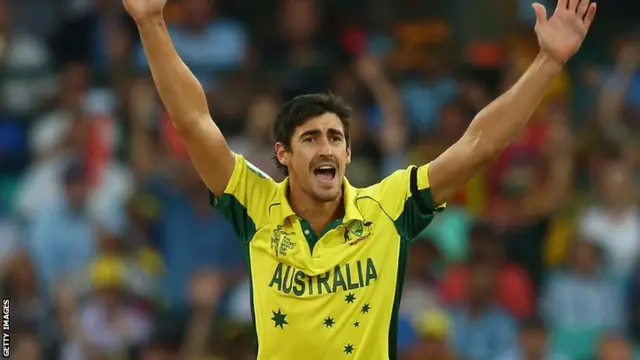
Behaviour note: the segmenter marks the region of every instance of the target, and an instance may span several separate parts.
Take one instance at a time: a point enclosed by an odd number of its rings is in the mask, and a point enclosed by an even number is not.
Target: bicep
[[[184,142],[190,157],[203,181],[207,186],[211,192],[217,196],[222,196],[234,170],[235,158],[218,127],[215,124],[211,118],[207,116],[207,118],[198,121],[187,130],[182,130],[180,134]]]
[[[478,171],[488,164],[475,153],[475,143],[474,139],[466,135],[431,162],[428,175],[431,186],[432,197],[436,203],[444,203],[451,199]]]

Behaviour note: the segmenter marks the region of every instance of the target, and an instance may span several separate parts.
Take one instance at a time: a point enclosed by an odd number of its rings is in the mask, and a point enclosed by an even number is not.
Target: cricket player
[[[515,85],[477,114],[462,137],[432,162],[399,170],[376,184],[362,189],[351,186],[343,174],[351,159],[349,124],[351,114],[348,106],[333,95],[315,94],[299,96],[284,105],[274,122],[275,158],[288,177],[282,183],[276,183],[240,155],[232,152],[211,116],[202,87],[174,49],[163,18],[164,0],[124,0],[125,7],[136,22],[158,92],[202,179],[210,191],[211,203],[232,223],[244,246],[251,285],[252,307],[259,360],[342,359],[375,360],[396,359],[396,330],[403,278],[411,239],[430,223],[437,212],[474,174],[487,165],[526,127],[532,114],[564,65],[579,49],[595,16],[597,6],[589,0],[559,0],[552,16],[548,18],[544,5],[533,3],[537,19],[535,27],[540,47],[538,56]]]

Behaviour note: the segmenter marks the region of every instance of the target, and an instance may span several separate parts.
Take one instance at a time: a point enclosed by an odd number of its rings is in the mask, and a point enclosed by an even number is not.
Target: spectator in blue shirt
[[[201,270],[208,269],[225,273],[226,279],[230,280],[229,286],[233,286],[242,273],[243,262],[241,245],[230,224],[210,207],[207,191],[191,165],[187,163],[175,172],[177,179],[170,181],[166,179],[155,179],[150,185],[150,190],[161,200],[162,212],[159,220],[160,250],[164,257],[166,267],[162,288],[169,306],[176,310],[185,310],[188,306],[188,289],[193,277]]]
[[[547,330],[542,319],[538,317],[533,317],[528,319],[523,320],[520,326],[520,340],[519,345],[513,351],[502,356],[497,360],[569,360],[570,358],[556,353],[550,349]]]
[[[507,353],[513,352],[517,344],[516,328],[512,319],[506,312],[494,304],[493,300],[495,295],[497,270],[493,264],[483,263],[475,265],[468,283],[468,297],[464,306],[454,309],[451,313],[452,327],[451,340],[453,348],[457,355],[464,359],[471,360],[494,360]]]
[[[595,243],[588,241],[578,241],[575,245],[572,261],[568,270],[554,275],[550,280],[542,299],[542,304],[547,323],[551,328],[563,330],[624,331],[627,312],[618,283],[606,274],[601,259],[601,250]]]
[[[31,225],[29,242],[31,255],[35,262],[37,275],[42,289],[48,298],[52,295],[53,287],[69,275],[87,268],[96,251],[98,231],[97,225],[88,215],[86,209],[86,202],[87,188],[85,168],[80,160],[71,162],[64,172],[63,177],[66,196],[49,206],[42,209]]]

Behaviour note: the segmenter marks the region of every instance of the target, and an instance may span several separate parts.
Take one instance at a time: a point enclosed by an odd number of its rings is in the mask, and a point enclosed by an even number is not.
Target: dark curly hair
[[[343,125],[347,144],[350,144],[349,126],[352,114],[351,107],[340,97],[330,93],[326,94],[310,94],[297,96],[285,104],[281,109],[277,116],[273,126],[273,134],[275,142],[281,142],[285,148],[290,151],[291,140],[296,128],[313,118],[320,116],[326,113],[333,113],[340,119]],[[275,153],[273,158],[279,170],[286,176],[288,176],[288,171],[287,167],[280,163]]]

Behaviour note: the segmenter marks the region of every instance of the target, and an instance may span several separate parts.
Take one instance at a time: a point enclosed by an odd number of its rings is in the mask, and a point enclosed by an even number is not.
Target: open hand
[[[191,286],[191,301],[194,307],[200,309],[208,309],[213,308],[220,299],[224,291],[224,280],[222,276],[214,271],[204,270],[194,276]]]
[[[532,4],[536,14],[536,20],[535,31],[537,35],[541,51],[550,56],[562,64],[568,61],[579,49],[596,14],[596,4],[589,1],[591,0],[557,0],[557,6],[552,16],[548,19],[545,7],[539,3]]]
[[[377,57],[370,55],[363,55],[355,62],[356,70],[361,79],[366,82],[370,82],[378,80],[385,75],[384,74],[381,62]]]
[[[616,60],[616,66],[617,70],[624,74],[628,74],[631,76],[634,74],[640,65],[640,46],[635,43],[630,43],[623,47],[618,54]]]
[[[155,18],[161,18],[167,0],[123,0],[124,7],[131,16],[137,22],[143,21]]]

